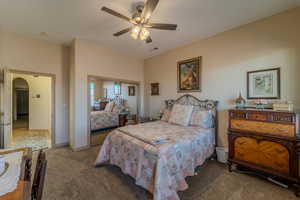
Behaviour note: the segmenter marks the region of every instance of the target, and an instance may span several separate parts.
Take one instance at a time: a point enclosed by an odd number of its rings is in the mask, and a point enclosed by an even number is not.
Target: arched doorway
[[[15,78],[13,81],[13,121],[14,119],[13,125],[13,129],[17,129],[21,128],[24,129],[28,129],[29,127],[29,85],[27,81],[25,79],[21,78]]]
[[[12,96],[11,100],[12,108],[11,112],[12,124],[11,139],[10,146],[13,148],[17,148],[30,147],[34,151],[51,147],[52,143],[52,134],[53,126],[52,119],[54,106],[52,106],[54,93],[52,94],[54,80],[50,76],[46,76],[26,73],[12,73],[11,78],[12,76],[11,92]]]

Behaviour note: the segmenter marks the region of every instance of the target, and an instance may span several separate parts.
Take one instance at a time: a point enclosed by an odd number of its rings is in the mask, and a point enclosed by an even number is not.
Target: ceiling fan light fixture
[[[141,40],[145,40],[149,37],[150,33],[146,28],[142,28],[142,29],[140,33],[140,38]]]
[[[141,29],[139,26],[135,26],[132,30],[131,33],[131,37],[135,39],[138,39],[139,35],[140,35]]]
[[[144,41],[148,44],[152,42],[152,39],[150,35],[149,29],[167,30],[174,31],[177,29],[177,24],[155,23],[150,23],[149,21],[151,17],[159,2],[159,0],[143,0],[143,2],[139,2],[137,6],[135,11],[130,18],[118,12],[106,7],[102,7],[101,10],[109,14],[118,18],[126,21],[132,24],[134,26],[122,30],[113,34],[113,36],[118,37],[124,34],[129,33],[130,33],[131,37],[136,40],[138,39]]]
[[[141,16],[140,18],[139,16],[135,18],[135,21],[139,23],[142,19],[141,20]]]

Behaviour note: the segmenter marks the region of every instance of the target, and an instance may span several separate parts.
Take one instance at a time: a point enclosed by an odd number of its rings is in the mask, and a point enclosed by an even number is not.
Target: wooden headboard
[[[188,105],[192,105],[194,108],[194,110],[203,110],[212,111],[213,116],[214,120],[215,136],[215,141],[216,147],[218,144],[218,114],[217,109],[218,101],[212,100],[201,100],[191,95],[187,94],[184,95],[175,100],[167,100],[165,101],[167,108],[169,108],[173,106],[175,104]]]

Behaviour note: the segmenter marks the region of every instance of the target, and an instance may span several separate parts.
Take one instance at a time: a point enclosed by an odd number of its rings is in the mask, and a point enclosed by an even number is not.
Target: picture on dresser
[[[260,70],[247,72],[247,98],[250,99],[280,99],[280,68],[271,68],[273,69]]]
[[[179,61],[177,65],[177,76],[178,92],[200,92],[201,88],[200,87],[200,82],[201,62],[201,57],[196,57],[198,58],[194,58],[182,61]]]

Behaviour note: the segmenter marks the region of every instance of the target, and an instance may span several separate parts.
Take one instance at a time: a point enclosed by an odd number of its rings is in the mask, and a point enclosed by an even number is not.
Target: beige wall
[[[77,150],[85,147],[89,145],[88,136],[88,130],[89,126],[88,121],[88,104],[87,100],[88,94],[87,89],[88,75],[107,77],[118,79],[123,79],[141,82],[142,83],[144,82],[143,61],[135,58],[128,57],[108,48],[103,47],[94,43],[82,40],[75,40],[73,44],[74,52],[74,67],[71,80],[72,80],[70,99],[76,99],[73,103],[70,115],[74,117],[75,121],[71,126],[71,145],[73,149]]]
[[[97,100],[103,97],[103,85],[101,80],[93,80],[93,81],[95,84],[95,100]]]
[[[56,113],[55,130],[56,137],[55,145],[64,144],[69,142],[68,127],[68,87],[69,49],[61,45],[50,43],[47,41],[34,39],[26,36],[21,36],[17,34],[0,31],[0,68],[4,68],[4,67],[15,70],[43,73],[50,73],[56,75],[55,86],[56,91],[55,96],[55,109]]]
[[[138,94],[137,92],[138,86],[133,84],[123,83],[121,85],[121,92],[122,98],[126,100],[126,106],[128,106],[131,114],[137,114],[138,112]],[[128,90],[128,86],[132,86],[135,87],[135,96],[129,96]]]
[[[249,71],[277,67],[281,67],[281,78],[282,82],[281,86],[282,100],[291,100],[299,109],[300,103],[300,86],[298,78],[300,74],[300,7],[281,14],[274,16],[249,24],[240,27],[194,43],[186,46],[146,60],[145,63],[146,103],[146,114],[156,116],[163,104],[163,100],[170,98],[176,98],[180,96],[177,92],[177,73],[176,65],[177,61],[200,56],[203,58],[202,79],[201,83],[203,92],[191,94],[202,99],[215,99],[220,101],[219,109],[220,113],[219,126],[219,141],[220,145],[227,145],[227,109],[233,107],[233,101],[238,95],[240,90],[245,98],[246,96],[246,72]],[[149,84],[152,82],[160,82],[160,96],[150,96]]]
[[[29,88],[29,129],[46,130],[50,130],[51,128],[51,98],[52,100],[51,93],[51,79],[50,77],[42,76],[35,77],[31,75],[19,74],[13,74],[13,80],[17,78],[22,78],[26,80],[28,84]],[[40,98],[35,97],[39,93],[40,97]]]

